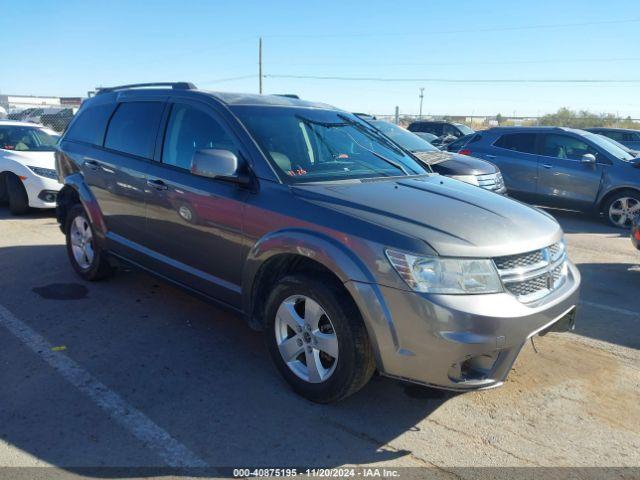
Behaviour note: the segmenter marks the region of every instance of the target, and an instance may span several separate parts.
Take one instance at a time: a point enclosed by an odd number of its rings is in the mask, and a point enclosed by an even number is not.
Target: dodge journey
[[[252,327],[262,331],[275,366],[295,391],[316,402],[335,402],[363,388],[375,371],[386,376],[457,391],[501,386],[524,343],[534,335],[573,327],[581,277],[567,257],[561,227],[548,214],[479,187],[435,174],[408,152],[361,119],[335,107],[282,96],[205,92],[188,83],[134,85],[104,89],[85,102],[65,133],[56,152],[56,172],[64,185],[57,199],[57,217],[66,238],[68,256],[75,271],[86,280],[106,278],[120,261],[133,265],[240,313]]]

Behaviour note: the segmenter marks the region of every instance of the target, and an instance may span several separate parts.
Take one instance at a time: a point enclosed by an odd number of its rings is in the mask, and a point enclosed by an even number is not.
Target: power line
[[[634,83],[640,83],[640,79],[470,79],[440,78],[401,78],[379,77],[362,76],[358,77],[336,76],[293,75],[287,74],[265,74],[264,77],[277,78],[304,79],[344,81],[388,82],[420,82],[443,83],[557,83],[590,84]]]
[[[570,63],[603,63],[626,62],[640,61],[640,57],[629,57],[625,58],[595,58],[587,59],[564,58],[536,60],[516,60],[494,61],[451,62],[385,62],[385,66],[461,66],[504,65],[537,64]],[[273,64],[285,64],[289,65],[293,63],[297,65],[327,66],[342,65],[352,65],[356,58],[343,58],[344,62],[297,62],[293,59],[289,59],[285,62],[270,62]],[[363,62],[357,61],[361,65],[378,65],[379,63]]]
[[[207,84],[218,83],[219,83],[231,81],[248,79],[257,77],[259,75],[253,74],[249,74],[251,75],[245,75],[233,77],[229,77],[216,79],[200,82],[197,83]]]
[[[403,32],[370,32],[348,33],[316,34],[284,34],[264,35],[265,38],[340,38],[363,37],[419,36],[427,35],[432,36],[438,34],[474,33],[485,32],[496,32],[513,31],[577,27],[603,25],[627,24],[640,22],[640,18],[599,21],[568,23],[546,24],[529,25],[525,26],[501,27],[468,28],[452,30],[426,30]]]

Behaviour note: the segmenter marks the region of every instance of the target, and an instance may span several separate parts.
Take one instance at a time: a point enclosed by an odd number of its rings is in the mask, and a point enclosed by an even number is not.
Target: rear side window
[[[428,133],[438,136],[442,136],[443,129],[443,125],[439,124],[429,124],[419,123],[410,125],[409,130],[412,131]]]
[[[635,132],[626,132],[625,135],[625,141],[633,141],[635,142],[640,141],[640,134]]]
[[[494,146],[511,150],[523,153],[535,154],[535,145],[536,135],[533,133],[514,133],[512,134],[506,134],[501,136],[494,144]]]
[[[610,130],[598,132],[618,142],[625,141],[625,133],[621,131]]]
[[[172,110],[165,136],[162,158],[163,163],[186,169],[190,169],[193,155],[198,149],[219,149],[232,151],[237,155],[238,153],[230,137],[216,120],[201,110],[185,105],[175,105]]]
[[[101,145],[108,120],[115,107],[113,103],[85,107],[78,114],[78,118],[71,124],[68,130],[65,134],[65,138],[71,140],[84,142],[95,145]]]
[[[161,117],[163,104],[159,102],[127,102],[119,105],[109,123],[105,141],[105,147],[125,153],[151,159],[153,155],[157,132]]]

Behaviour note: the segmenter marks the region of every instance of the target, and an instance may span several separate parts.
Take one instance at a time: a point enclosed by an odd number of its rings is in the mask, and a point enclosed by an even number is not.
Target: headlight
[[[474,175],[453,175],[449,177],[469,184],[471,184],[477,186],[479,185],[477,177]]]
[[[57,179],[57,174],[55,169],[51,169],[39,167],[29,166],[27,167],[37,175],[44,177],[55,179]]]
[[[429,257],[421,257],[387,249],[386,254],[393,267],[410,288],[418,292],[424,292],[446,294],[477,294],[498,293],[504,290],[492,260],[486,259],[472,259]]]

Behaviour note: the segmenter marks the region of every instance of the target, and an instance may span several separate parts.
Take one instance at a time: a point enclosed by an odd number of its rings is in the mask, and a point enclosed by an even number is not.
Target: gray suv
[[[493,162],[500,168],[510,195],[535,204],[586,211],[603,212],[613,225],[624,228],[630,228],[633,217],[640,212],[640,161],[600,135],[582,130],[557,127],[500,127],[477,133],[465,146],[464,150],[460,152]]]
[[[278,370],[296,392],[316,402],[333,402],[358,391],[376,370],[386,376],[459,391],[500,386],[528,337],[573,326],[580,280],[577,269],[567,260],[562,230],[553,218],[514,200],[430,172],[374,128],[353,115],[330,106],[286,97],[204,92],[187,83],[106,88],[85,102],[60,141],[56,168],[64,187],[58,197],[57,218],[66,237],[68,257],[75,271],[87,281],[107,277],[119,261],[129,263],[242,314],[251,327],[264,331],[269,352]]]

